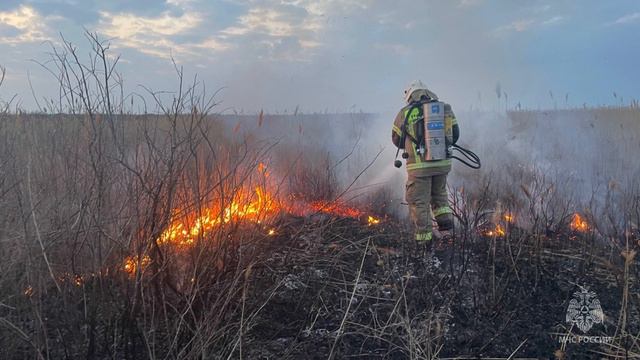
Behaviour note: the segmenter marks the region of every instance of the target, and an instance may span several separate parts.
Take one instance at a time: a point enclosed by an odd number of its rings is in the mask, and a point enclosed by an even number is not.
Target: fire
[[[127,273],[131,275],[135,273],[138,265],[139,264],[143,270],[145,268],[150,264],[151,260],[149,256],[145,255],[140,262],[138,256],[130,257],[126,258],[124,263],[123,270]]]
[[[257,167],[258,172],[262,174],[266,178],[270,177],[270,173],[267,169],[267,167],[264,163],[260,162]]]
[[[305,214],[313,211],[353,218],[362,218],[366,215],[361,210],[347,206],[341,202],[317,201],[302,205],[302,207],[284,202],[268,191],[265,186],[259,186],[250,191],[241,189],[236,193],[232,202],[223,208],[216,204],[206,209],[198,216],[188,216],[175,219],[161,234],[158,239],[158,244],[173,244],[181,246],[190,246],[198,239],[217,227],[232,221],[247,221],[260,224],[265,218],[279,211],[286,211],[301,214]],[[271,176],[264,163],[259,163],[257,167],[258,172],[265,178]],[[368,225],[378,224],[380,220],[368,215]],[[275,229],[268,230],[268,236],[276,235]]]
[[[505,236],[507,233],[503,226],[499,224],[495,224],[497,225],[492,229],[486,230],[484,233],[485,236]]]
[[[358,209],[347,206],[339,202],[319,201],[315,201],[310,204],[310,208],[315,211],[320,212],[332,214],[345,217],[355,218],[359,218],[364,215],[362,211]]]
[[[374,217],[369,215],[367,219],[368,224],[369,226],[374,225],[376,225],[380,223],[380,220]]]
[[[215,206],[204,210],[202,215],[196,217],[191,226],[188,221],[184,221],[176,220],[161,234],[158,240],[159,244],[171,243],[176,245],[185,246],[192,245],[197,238],[205,235],[210,231],[220,225],[228,223],[232,221],[247,220],[259,223],[263,217],[281,208],[273,197],[264,188],[256,187],[251,195],[240,191],[233,201],[221,210]]]
[[[577,213],[575,213],[572,218],[572,220],[570,224],[570,228],[574,231],[583,232],[585,232],[589,230],[589,225],[587,221],[581,216]]]
[[[487,236],[496,236],[501,237],[506,235],[506,232],[504,228],[499,224],[497,224],[494,229],[486,231],[485,234]]]
[[[197,241],[226,223],[242,221],[261,224],[271,216],[278,212],[285,211],[292,214],[303,215],[318,212],[349,218],[366,219],[369,226],[380,224],[380,220],[356,208],[351,207],[339,201],[331,201],[299,202],[292,199],[282,200],[286,197],[279,197],[268,191],[266,185],[251,188],[236,189],[231,202],[224,205],[214,202],[208,207],[197,212],[190,212],[179,209],[175,210],[169,224],[157,238],[157,243],[164,246],[191,247]],[[146,254],[140,261],[137,256],[126,258],[123,265],[123,270],[130,275],[135,273],[138,266],[144,268],[152,261]],[[263,163],[257,165],[257,170],[264,180],[271,175]],[[272,237],[278,234],[276,228],[263,227],[267,235]]]
[[[314,211],[329,214],[345,217],[358,219],[362,219],[366,218],[368,226],[376,225],[380,223],[380,219],[377,218],[371,215],[367,215],[364,211],[347,205],[338,201],[328,202],[330,201],[315,201],[310,204],[310,209]]]
[[[511,228],[515,222],[516,216],[512,212],[508,211],[503,212],[499,211],[494,213],[493,219],[493,223],[490,228],[483,228],[480,233],[485,236],[492,237],[502,237],[506,236],[507,232],[506,228]]]

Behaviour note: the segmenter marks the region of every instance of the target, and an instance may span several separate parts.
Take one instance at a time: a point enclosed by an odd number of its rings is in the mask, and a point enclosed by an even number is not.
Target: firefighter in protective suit
[[[404,98],[407,105],[400,110],[395,119],[392,131],[392,141],[395,146],[405,150],[403,156],[406,160],[408,179],[406,185],[406,200],[409,206],[410,215],[415,231],[415,240],[427,248],[431,248],[433,239],[432,222],[432,215],[436,219],[439,232],[445,235],[453,229],[454,222],[453,214],[448,202],[447,185],[447,175],[451,169],[450,146],[457,142],[459,135],[459,128],[454,114],[450,105],[439,101],[437,95],[428,89],[420,80],[411,83],[404,92]],[[425,118],[423,113],[424,105],[430,103],[444,104],[444,130],[447,155],[438,160],[432,160],[428,153],[421,147],[420,136],[425,136],[421,128]]]

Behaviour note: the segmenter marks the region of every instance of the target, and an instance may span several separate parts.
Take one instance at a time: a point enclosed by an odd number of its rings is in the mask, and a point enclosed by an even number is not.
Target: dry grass
[[[315,114],[305,131],[301,115],[278,119],[260,115],[258,131],[240,130],[209,114],[216,106],[197,83],[185,84],[181,69],[176,68],[177,91],[169,96],[149,91],[158,114],[127,115],[114,65],[105,54],[109,47],[92,37],[92,64],[81,64],[72,45],[52,53],[62,88],[69,91],[46,111],[57,115],[0,113],[0,255],[5,260],[0,263],[0,357],[9,359],[142,358],[216,359],[247,358],[385,358],[412,359],[535,356],[561,356],[631,358],[640,354],[640,303],[638,281],[640,190],[637,180],[623,178],[601,183],[594,177],[587,197],[573,174],[507,159],[482,174],[460,172],[466,181],[451,188],[451,200],[460,224],[452,243],[438,244],[437,258],[426,256],[411,245],[405,223],[390,215],[376,227],[354,219],[317,213],[305,216],[266,213],[251,221],[231,221],[197,236],[191,246],[167,246],[158,239],[174,221],[188,221],[212,208],[227,209],[245,189],[269,184],[277,195],[292,195],[295,201],[348,199],[340,173],[344,157],[321,151],[323,144],[282,142],[276,124],[301,133],[323,125]],[[633,153],[639,130],[637,107],[543,113],[523,112],[509,114],[514,129],[524,132],[543,116],[551,123],[564,116],[584,119],[585,130],[596,129],[600,139],[622,138],[621,150]],[[585,283],[597,291],[608,318],[594,333],[615,337],[611,346],[561,347],[549,333],[565,334],[572,331],[562,318],[574,290]],[[393,196],[390,188],[359,188],[358,200],[383,210]],[[368,124],[353,117],[344,136],[358,140]],[[570,221],[577,211],[590,223],[586,232],[571,230]],[[592,163],[628,164],[616,154],[604,153]],[[371,159],[348,149],[344,155],[363,165]],[[273,174],[260,170],[262,162],[272,163]],[[617,119],[613,128],[600,119]],[[565,148],[558,152],[569,158],[574,155]],[[126,258],[133,259],[128,272],[124,269]],[[67,76],[73,68],[80,77]]]

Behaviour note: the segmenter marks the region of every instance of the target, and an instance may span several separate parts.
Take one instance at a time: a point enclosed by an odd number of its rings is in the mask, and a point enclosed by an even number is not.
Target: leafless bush
[[[239,189],[252,189],[266,179],[255,169],[270,147],[250,148],[245,144],[233,144],[219,136],[219,127],[207,115],[216,104],[197,79],[186,84],[182,70],[176,66],[177,90],[167,103],[162,93],[147,90],[159,113],[125,116],[125,96],[116,70],[117,58],[110,57],[108,44],[87,33],[92,49],[88,64],[81,61],[78,48],[63,39],[62,46],[53,46],[46,67],[60,83],[60,98],[47,102],[47,112],[60,115],[13,115],[0,128],[3,140],[1,191],[3,241],[0,252],[15,261],[3,263],[0,290],[11,297],[2,300],[2,358],[33,356],[44,358],[109,357],[132,358],[228,356],[242,351],[242,336],[260,307],[246,304],[252,266],[261,260],[256,241],[265,239],[263,228],[245,229],[243,223],[232,220],[194,239],[194,245],[182,250],[159,242],[162,232],[175,221],[193,221],[193,214],[202,214],[214,207],[222,212],[237,200]]]
[[[310,149],[295,149],[292,147],[284,147],[281,151],[280,161],[284,162],[289,169],[286,178],[287,186],[291,194],[303,200],[307,200],[311,201],[329,199],[335,198],[338,187],[338,182],[332,159],[327,152],[318,153]]]

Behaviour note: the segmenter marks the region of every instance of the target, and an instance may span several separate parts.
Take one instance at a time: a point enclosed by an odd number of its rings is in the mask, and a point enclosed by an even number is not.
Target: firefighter
[[[438,225],[438,229],[442,236],[448,236],[453,229],[454,221],[452,211],[448,202],[447,185],[447,175],[451,169],[450,146],[457,142],[459,135],[459,128],[454,114],[449,104],[440,102],[436,94],[429,90],[420,80],[411,83],[404,92],[404,98],[406,105],[398,113],[393,124],[392,135],[393,144],[400,149],[404,149],[403,158],[405,158],[408,177],[406,185],[406,199],[409,205],[410,215],[415,231],[415,239],[419,245],[424,245],[425,249],[430,249],[433,242],[432,220],[434,216]],[[434,149],[440,145],[438,140],[434,141],[425,140],[424,109],[431,109],[430,103],[442,105],[444,114],[444,131],[445,141],[444,148]],[[435,144],[432,153],[442,153],[436,150],[445,151],[446,155],[435,161],[429,153],[429,144]],[[396,166],[402,165],[398,162]]]

